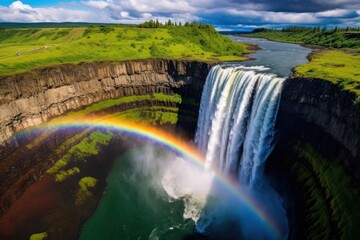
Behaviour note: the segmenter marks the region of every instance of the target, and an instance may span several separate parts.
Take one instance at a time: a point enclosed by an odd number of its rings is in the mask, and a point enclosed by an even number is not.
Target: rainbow
[[[118,118],[87,118],[89,117],[78,120],[68,120],[54,121],[44,125],[34,127],[29,130],[22,131],[22,133],[52,128],[59,129],[78,127],[87,127],[108,129],[121,132],[135,136],[146,138],[153,141],[157,144],[159,144],[166,148],[175,152],[193,161],[197,164],[204,168],[204,160],[202,155],[193,144],[191,144],[187,141],[183,140],[178,137],[164,131],[148,125],[143,125],[138,123],[122,120]],[[225,176],[220,173],[216,173],[216,177],[232,192],[238,197],[242,204],[251,210],[264,224],[272,234],[274,239],[281,239],[283,236],[281,229],[266,212],[262,206],[253,199],[243,190],[233,183]]]

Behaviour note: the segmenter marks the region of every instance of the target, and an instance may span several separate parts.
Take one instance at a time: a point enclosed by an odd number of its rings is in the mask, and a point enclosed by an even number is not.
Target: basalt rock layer
[[[295,208],[289,207],[288,213],[290,217],[291,225],[290,239],[351,239],[359,235],[360,209],[356,203],[360,198],[359,190],[360,178],[360,107],[356,102],[356,95],[330,82],[320,79],[288,78],[284,85],[277,120],[277,124],[279,131],[279,141],[268,162],[270,168],[288,176],[280,182],[287,182],[295,203]]]
[[[201,89],[212,64],[196,62],[169,60],[138,60],[140,61],[107,62],[68,64],[47,68],[39,69],[16,75],[0,77],[0,143],[3,143],[20,130],[46,122],[53,117],[58,116],[68,111],[81,108],[102,100],[124,96],[147,94],[157,92],[179,92],[185,95],[201,95]]]
[[[200,100],[203,85],[212,64],[207,63],[170,60],[138,60],[140,61],[108,62],[69,64],[35,70],[17,75],[0,77],[0,180],[0,192],[2,196],[0,203],[0,216],[4,214],[29,186],[37,182],[52,165],[77,142],[72,143],[56,155],[52,155],[66,140],[77,134],[74,130],[57,132],[51,131],[36,140],[40,133],[22,134],[20,138],[14,134],[23,129],[44,123],[69,111],[82,109],[94,103],[110,99],[116,99],[126,96],[140,96],[161,93],[165,95],[179,94],[184,99]],[[133,101],[116,105],[90,113],[90,116],[109,114],[134,109],[161,107],[169,110],[178,108],[178,123],[181,128],[196,127],[196,121],[189,123],[186,118],[193,117],[189,112],[197,112],[196,106],[166,101],[154,100],[139,101],[135,97]]]
[[[355,104],[356,95],[347,91],[343,90],[339,87],[325,80],[317,79],[290,78],[286,81],[282,92],[282,96],[278,116],[278,126],[281,132],[280,145],[279,147],[301,141],[306,142],[312,145],[328,159],[341,161],[357,183],[360,183],[360,106]]]

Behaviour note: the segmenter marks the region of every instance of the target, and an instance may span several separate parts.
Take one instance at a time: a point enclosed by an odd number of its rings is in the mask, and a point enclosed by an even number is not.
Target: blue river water
[[[255,38],[251,38],[229,35],[229,37],[235,41],[243,42],[256,45],[261,48],[254,53],[247,55],[253,60],[242,62],[243,65],[248,66],[255,66],[260,65],[269,68],[268,72],[274,73],[281,77],[285,77],[291,74],[294,67],[301,64],[308,62],[307,57],[312,50],[297,44],[283,43],[271,41],[265,39]]]

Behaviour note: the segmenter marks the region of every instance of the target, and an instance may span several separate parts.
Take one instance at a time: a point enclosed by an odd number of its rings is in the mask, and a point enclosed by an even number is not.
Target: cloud
[[[319,20],[314,14],[310,13],[299,13],[277,12],[261,11],[247,10],[225,9],[219,9],[206,12],[201,16],[204,18],[209,18],[212,16],[216,16],[211,20],[213,24],[236,25],[242,24],[253,25],[276,24],[282,23],[293,24],[318,24]]]
[[[34,8],[29,5],[24,4],[20,1],[15,1],[7,7],[0,6],[0,21],[7,22],[60,22],[71,21],[75,22],[84,21],[93,21],[94,19],[91,13],[85,11],[68,9],[56,7],[38,8]],[[103,18],[99,18],[100,21],[107,20]]]
[[[172,13],[177,12],[175,13],[184,12],[195,12],[199,9],[193,6],[192,7],[191,1],[179,0],[176,1],[172,0],[159,0],[155,1],[141,0],[124,0],[119,2],[119,6],[123,8],[124,9],[130,9],[134,10],[138,12],[143,12],[166,13]]]
[[[101,9],[105,8],[109,6],[109,3],[105,1],[82,1],[81,3],[86,6],[88,6],[94,8]]]
[[[263,8],[258,10],[281,12],[316,12],[325,11],[333,9],[338,8],[350,9],[359,8],[360,4],[359,0],[332,0],[328,1],[320,0],[275,0],[277,1],[271,0],[245,0],[241,3],[250,3],[255,4]],[[234,5],[235,7],[239,4],[237,0],[224,0]]]
[[[30,5],[24,4],[20,1],[16,1],[9,5],[9,8],[15,10],[24,10],[22,11],[32,10],[32,7]]]
[[[339,9],[333,9],[335,10],[330,10],[316,13],[316,16],[322,18],[355,18],[359,16],[359,15],[360,14],[353,10]]]
[[[15,22],[48,22],[52,21],[59,22],[69,21],[78,22],[140,23],[150,19],[157,19],[163,23],[169,19],[176,22],[196,21],[214,24],[219,29],[237,29],[255,27],[272,27],[279,28],[290,25],[327,25],[331,26],[335,24],[343,26],[347,25],[356,26],[360,26],[359,16],[360,14],[360,4],[359,0],[334,0],[330,1],[316,0],[244,0],[240,1],[236,0],[224,0],[220,3],[216,0],[200,0],[196,1],[184,0],[159,0],[155,1],[141,0],[83,0],[64,3],[60,3],[57,5],[46,6],[46,2],[43,7],[33,7],[20,1],[15,1],[8,6],[0,6],[0,21]]]

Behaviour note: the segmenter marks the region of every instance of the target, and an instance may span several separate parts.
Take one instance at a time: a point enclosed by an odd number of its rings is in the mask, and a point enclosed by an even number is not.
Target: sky
[[[274,28],[280,28],[297,25],[306,26],[343,26],[360,27],[360,0],[223,0],[219,1],[213,0],[79,0],[23,0],[19,1],[7,0],[0,0],[0,22],[85,22],[118,23],[140,23],[152,19],[163,21],[170,19],[179,22],[194,21],[213,24],[217,30],[236,30],[243,31],[261,27]]]

